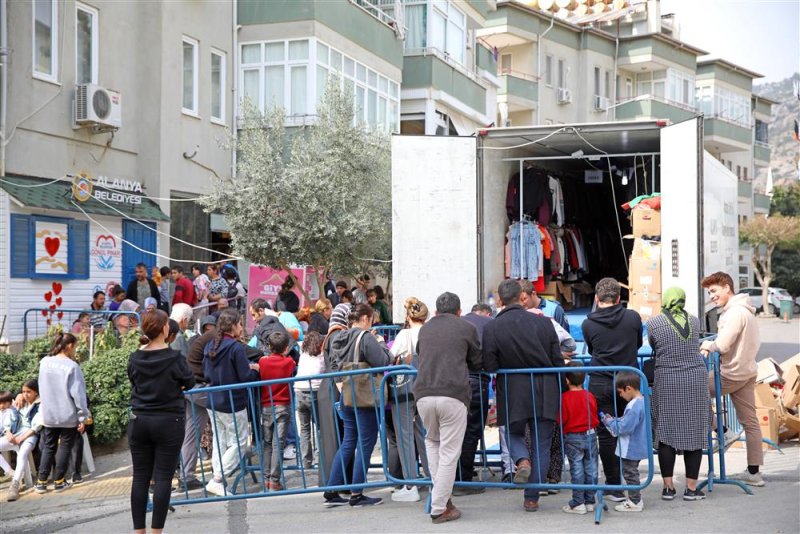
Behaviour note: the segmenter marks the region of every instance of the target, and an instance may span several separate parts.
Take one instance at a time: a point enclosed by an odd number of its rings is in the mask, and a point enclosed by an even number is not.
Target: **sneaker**
[[[205,486],[205,490],[209,493],[220,496],[225,496],[225,484],[221,481],[215,479],[211,479]]]
[[[604,497],[614,502],[623,502],[628,501],[624,493],[620,491],[617,491],[604,494]]]
[[[539,490],[539,496],[545,496],[549,495],[549,494],[548,490]]]
[[[748,485],[757,487],[761,487],[765,486],[765,482],[760,471],[752,475],[747,469],[744,472],[737,474],[732,475],[728,478],[741,481]]]
[[[723,439],[724,441],[724,448],[726,451],[741,437],[744,432],[743,428],[736,432],[728,428],[724,433]],[[714,442],[713,452],[717,452],[719,450],[719,446],[720,440],[718,439]]]
[[[466,486],[464,487],[455,487],[452,492],[452,496],[466,496],[480,494],[485,493],[485,488],[476,486]]]
[[[64,481],[54,483],[54,490],[57,494],[58,493],[62,492],[70,488],[72,485],[71,483],[66,481],[67,480],[62,480]]]
[[[635,503],[628,499],[623,502],[615,506],[615,510],[619,512],[643,512],[643,501],[638,502],[640,503]]]
[[[512,473],[508,472],[510,473],[504,473],[501,480],[502,483],[511,483],[513,478],[513,477]]]
[[[296,458],[296,450],[294,445],[289,445],[284,449],[283,454],[283,459],[286,460],[295,460]]]
[[[585,504],[586,510],[590,513],[595,511],[595,505],[593,504]]]
[[[176,492],[193,491],[199,490],[205,487],[202,482],[197,479],[192,479],[188,481],[180,481],[177,488]]]
[[[348,499],[342,498],[338,493],[334,492],[324,492],[323,496],[325,500],[323,504],[326,507],[333,507],[346,505],[349,503]]]
[[[461,513],[459,509],[454,506],[450,506],[441,514],[435,516],[431,514],[432,524],[441,524],[447,522],[456,520],[461,517]]]
[[[397,502],[418,502],[421,498],[419,494],[418,488],[415,486],[404,486],[403,489],[398,490],[392,493],[391,500]]]
[[[662,500],[666,500],[670,501],[674,499],[676,496],[676,492],[675,488],[669,488],[665,486],[662,490],[661,497]]]
[[[693,490],[686,488],[683,495],[683,500],[690,501],[694,501],[706,499],[706,495],[702,491],[697,489]]]
[[[37,481],[37,483],[34,487],[35,492],[39,494],[45,494],[47,491],[47,483],[45,482]]]
[[[267,490],[271,492],[283,491],[285,489],[280,482],[271,482],[271,481],[267,483]]]
[[[569,504],[562,506],[562,512],[570,514],[578,514],[583,515],[588,512],[587,507],[583,504],[578,505],[572,508]]]
[[[531,471],[531,465],[530,461],[526,459],[521,459],[518,464],[516,472],[513,478],[513,482],[517,484],[524,484],[528,482]]]
[[[370,506],[382,504],[383,501],[382,498],[375,498],[369,497],[363,494],[353,494],[348,502],[351,507],[357,507]]]
[[[80,484],[83,480],[81,475],[79,473],[75,473],[72,478],[71,480],[71,484],[74,485]]]
[[[7,498],[7,502],[12,502],[18,500],[19,497],[20,485],[19,481],[12,480],[11,484],[8,491]]]

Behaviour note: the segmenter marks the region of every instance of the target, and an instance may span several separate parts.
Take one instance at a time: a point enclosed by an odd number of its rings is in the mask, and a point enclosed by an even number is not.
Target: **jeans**
[[[431,475],[433,486],[431,490],[431,515],[435,516],[444,513],[451,495],[467,423],[467,407],[460,401],[451,397],[439,396],[430,396],[419,399],[418,408],[424,425],[427,430],[425,442],[430,465]]]
[[[213,411],[212,425],[213,441],[212,468],[215,480],[221,481],[243,462],[246,453],[249,436],[249,425],[247,408],[238,412],[232,413]]]
[[[145,521],[148,496],[148,489],[151,479],[155,482],[153,497],[153,514],[150,528],[157,529],[163,528],[169,506],[172,479],[179,456],[184,437],[185,429],[184,417],[172,414],[132,414],[127,432],[133,467],[133,477],[131,487],[131,511],[134,529],[146,529]]]
[[[411,480],[418,478],[418,466],[417,461],[418,455],[424,471],[428,476],[429,468],[424,439],[424,428],[414,399],[404,402],[400,402],[392,405],[391,414],[391,432],[394,438],[395,453],[398,458],[402,470],[400,478]]]
[[[595,375],[590,378],[589,390],[596,398],[598,410],[615,417],[622,417],[627,402],[618,396],[614,387],[613,378]],[[619,459],[616,455],[617,438],[612,435],[604,425],[600,425],[597,430],[599,446],[599,453],[607,485],[621,485]]]
[[[622,459],[622,474],[626,485],[631,486],[636,486],[640,485],[640,477],[638,467],[640,460],[634,460]],[[640,490],[636,489],[637,490],[628,489],[628,499],[635,503],[639,503],[641,500]]]
[[[55,465],[54,481],[59,484],[64,480],[69,467],[75,440],[81,437],[75,428],[45,427],[42,432],[42,443],[41,447],[42,451],[38,475],[38,480],[39,484],[46,484],[54,463]]]
[[[538,248],[540,245],[540,236],[538,228],[530,223],[522,222],[523,223],[511,225],[510,247],[511,257],[511,278],[538,279],[539,267],[539,257]],[[522,253],[524,257],[520,255],[520,243],[522,242]]]
[[[312,423],[316,427],[319,421],[317,401],[317,392],[306,390],[295,390],[296,411],[298,416],[301,446],[301,452],[302,464],[304,468],[311,468],[314,458],[314,452],[311,439]]]
[[[499,444],[501,455],[501,460],[503,467],[503,475],[512,474],[516,471],[516,467],[511,459],[507,438],[506,426],[498,426],[499,440]]]
[[[509,427],[510,432],[509,439],[509,450],[515,466],[523,459],[528,459],[531,463],[531,472],[527,483],[538,484],[545,480],[548,471],[550,458],[550,447],[554,425],[554,421],[540,418],[532,418],[526,421],[519,421],[512,423]],[[524,499],[539,502],[539,490],[526,488],[524,492]],[[533,446],[532,457],[525,441],[525,423],[531,426],[531,439]]]
[[[84,436],[79,434],[75,440],[72,452],[72,461],[73,471],[72,477],[74,480],[76,476],[80,478],[83,461],[84,449]]]
[[[207,394],[195,394],[186,397],[185,404],[185,435],[181,450],[181,457],[182,461],[180,477],[182,481],[186,482],[197,479],[195,474],[200,446],[200,437],[209,419],[208,413],[205,407],[207,400]]]
[[[20,483],[28,467],[28,455],[35,449],[38,439],[37,435],[32,435],[26,439],[23,443],[18,445],[19,449],[17,453],[16,470],[13,470],[13,480]],[[17,445],[11,445],[4,435],[0,439],[0,452],[4,452],[14,450]],[[9,475],[12,471],[11,467],[1,455],[0,458],[0,467]]]
[[[563,442],[568,460],[571,480],[571,484],[598,484],[598,444],[596,432],[590,434],[582,433],[570,433],[564,434]],[[573,508],[582,504],[595,504],[595,490],[588,490],[574,489],[569,504]]]
[[[283,459],[283,444],[286,438],[290,421],[291,405],[271,405],[262,407],[261,413],[264,450],[264,467],[265,479],[269,478],[270,482],[280,482]]]
[[[347,483],[346,467],[355,456],[351,484],[355,485],[365,483],[370,460],[378,436],[378,419],[374,407],[355,408],[342,406],[342,416],[344,424],[344,433],[340,447],[334,458],[327,485],[332,486],[342,485]],[[361,490],[355,490],[354,493],[361,493]]]
[[[471,481],[476,474],[474,470],[475,454],[482,438],[489,407],[488,397],[489,391],[489,378],[471,375],[469,379],[471,390],[471,397],[466,429],[459,463],[460,469],[458,475],[458,481]]]

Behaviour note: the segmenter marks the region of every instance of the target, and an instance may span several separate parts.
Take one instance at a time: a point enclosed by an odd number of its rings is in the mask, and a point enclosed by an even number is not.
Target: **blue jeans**
[[[347,483],[346,467],[354,457],[352,479],[349,483],[355,485],[364,483],[370,462],[370,458],[376,442],[378,433],[378,418],[373,407],[358,409],[342,406],[342,417],[344,424],[344,433],[340,447],[334,458],[329,479],[328,485],[335,486]],[[353,492],[360,493],[361,489]]]
[[[598,484],[598,444],[596,432],[591,434],[579,433],[570,433],[564,434],[564,441],[565,452],[569,462],[569,467],[572,484]],[[573,508],[582,504],[595,504],[595,490],[586,490],[574,489],[569,504]]]
[[[516,421],[509,426],[509,448],[512,459],[515,465],[522,459],[528,459],[531,463],[531,472],[527,483],[538,484],[545,480],[549,468],[551,440],[555,421],[538,418],[532,418],[526,421]],[[524,492],[524,499],[539,502],[539,490],[526,488]],[[525,424],[530,425],[533,450],[531,454],[525,441]]]
[[[531,223],[527,222],[511,225],[510,245],[511,261],[511,278],[538,279],[538,271],[539,258],[538,247],[541,239],[539,231],[537,227]],[[522,242],[522,252],[524,259],[520,253],[520,243]]]

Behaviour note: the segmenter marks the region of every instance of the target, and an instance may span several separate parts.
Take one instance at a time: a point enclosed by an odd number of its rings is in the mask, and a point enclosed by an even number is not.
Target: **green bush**
[[[38,377],[39,357],[35,354],[27,353],[21,354],[0,354],[0,391],[10,390],[14,393],[20,392],[23,383],[30,379]]]

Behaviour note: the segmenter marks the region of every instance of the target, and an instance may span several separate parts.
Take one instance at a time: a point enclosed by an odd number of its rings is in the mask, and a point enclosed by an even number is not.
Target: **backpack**
[[[237,298],[238,294],[237,282],[234,280],[226,280],[227,288],[225,297],[228,299],[232,299]]]

